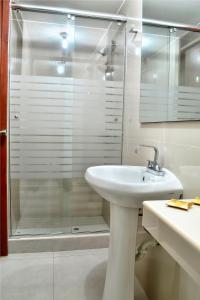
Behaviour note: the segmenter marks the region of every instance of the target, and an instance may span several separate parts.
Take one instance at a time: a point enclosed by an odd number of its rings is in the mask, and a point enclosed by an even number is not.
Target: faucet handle
[[[149,168],[153,168],[154,163],[152,162],[154,161],[148,160],[147,159],[148,164],[147,167]]]

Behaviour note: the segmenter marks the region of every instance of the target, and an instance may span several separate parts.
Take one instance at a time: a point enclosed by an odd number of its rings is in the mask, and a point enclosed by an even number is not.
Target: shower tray
[[[17,227],[14,233],[14,236],[24,236],[47,235],[71,234],[86,233],[90,233],[109,232],[109,228],[102,216],[98,216],[96,217],[71,217],[59,218],[61,217],[53,218],[21,218]]]

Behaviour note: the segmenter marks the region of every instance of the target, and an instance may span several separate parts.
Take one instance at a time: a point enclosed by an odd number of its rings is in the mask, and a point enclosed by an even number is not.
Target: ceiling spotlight
[[[155,81],[156,79],[157,81],[158,77],[157,73],[153,73],[153,76],[152,76]]]
[[[62,47],[63,49],[67,49],[68,47],[67,33],[65,32],[61,32],[60,34],[62,38]]]
[[[57,73],[60,75],[64,74],[65,70],[65,62],[60,62],[59,64],[58,62],[57,69]]]
[[[70,14],[68,14],[67,17],[68,19],[75,20],[75,16]]]

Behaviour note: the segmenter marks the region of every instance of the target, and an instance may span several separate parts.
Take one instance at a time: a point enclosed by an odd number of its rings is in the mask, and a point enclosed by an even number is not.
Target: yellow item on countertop
[[[166,203],[168,206],[181,209],[186,210],[190,209],[193,206],[193,202],[191,201],[183,200],[171,199],[172,200],[168,200]]]
[[[197,205],[200,205],[200,197],[194,197],[196,198],[192,199],[192,202]]]

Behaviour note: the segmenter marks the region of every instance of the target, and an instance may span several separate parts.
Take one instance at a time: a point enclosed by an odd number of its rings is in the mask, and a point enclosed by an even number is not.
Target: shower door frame
[[[10,0],[1,0],[0,3],[0,130],[7,130],[7,107],[8,85],[8,46],[9,24],[9,16]],[[8,229],[7,206],[7,138],[6,134],[2,134],[0,138],[0,256],[8,256]]]

